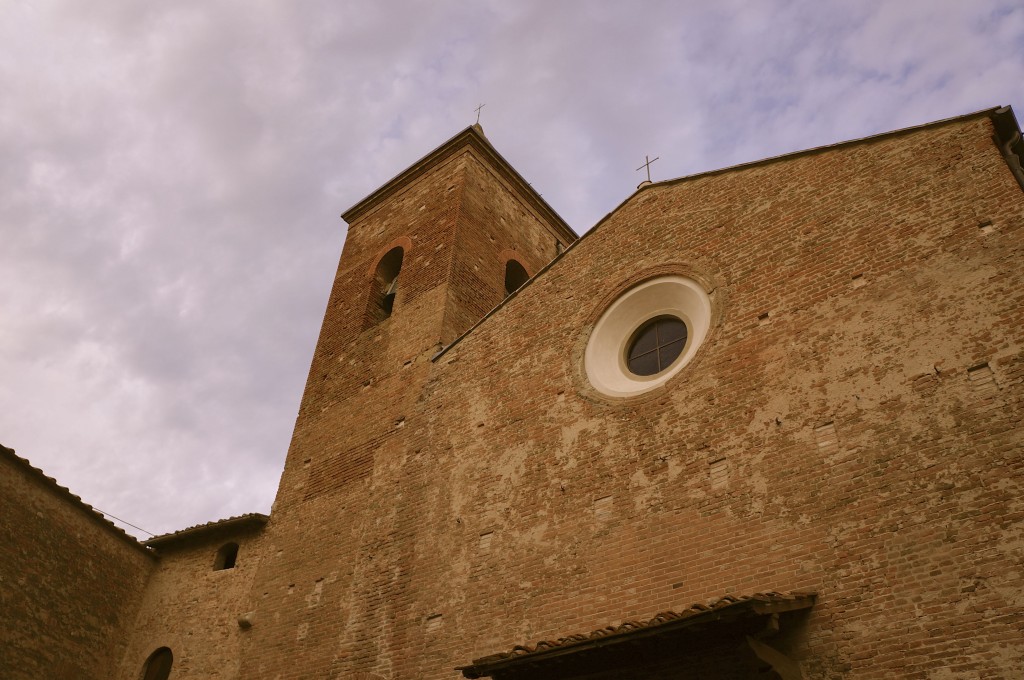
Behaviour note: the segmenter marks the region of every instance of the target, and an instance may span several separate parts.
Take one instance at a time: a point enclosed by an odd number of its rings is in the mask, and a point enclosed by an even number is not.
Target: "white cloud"
[[[338,214],[474,119],[474,108],[483,101],[482,124],[497,147],[575,228],[583,231],[633,191],[645,153],[662,158],[652,169],[657,180],[1009,103],[1023,104],[1024,9],[1011,2],[648,2],[639,7],[611,2],[366,2],[84,3],[56,1],[14,4],[1,24],[0,184],[0,439],[97,506],[158,533],[244,511],[269,509],[344,233]]]

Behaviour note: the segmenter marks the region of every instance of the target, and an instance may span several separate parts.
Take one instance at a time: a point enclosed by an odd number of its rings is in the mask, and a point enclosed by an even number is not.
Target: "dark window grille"
[[[687,325],[679,318],[672,316],[661,316],[651,320],[639,328],[628,345],[626,361],[628,370],[635,375],[642,376],[655,375],[667,369],[680,355],[685,347],[687,336]]]

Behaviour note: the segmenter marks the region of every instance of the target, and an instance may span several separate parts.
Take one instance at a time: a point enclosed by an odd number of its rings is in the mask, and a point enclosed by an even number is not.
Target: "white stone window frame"
[[[583,360],[584,376],[592,388],[603,396],[621,399],[643,395],[663,386],[693,361],[712,330],[717,316],[712,298],[702,283],[694,278],[680,274],[665,274],[647,279],[622,291],[600,315],[587,339]],[[674,316],[683,320],[687,327],[687,339],[684,349],[668,369],[651,376],[634,375],[627,369],[626,358],[630,341],[644,324],[659,316]]]

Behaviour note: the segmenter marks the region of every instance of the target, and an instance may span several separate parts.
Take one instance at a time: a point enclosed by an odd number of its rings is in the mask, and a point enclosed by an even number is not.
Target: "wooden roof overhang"
[[[554,641],[543,641],[531,646],[517,646],[508,652],[490,655],[474,660],[471,665],[456,668],[468,679],[491,677],[495,680],[511,680],[519,678],[541,678],[589,677],[602,674],[602,670],[619,667],[639,667],[651,660],[665,658],[666,650],[701,649],[712,640],[729,639],[747,643],[754,654],[785,680],[801,678],[797,665],[761,640],[779,629],[779,614],[809,609],[817,598],[815,593],[778,593],[772,592],[741,597],[724,597],[707,605],[695,605],[682,612],[664,612],[647,621],[632,621],[583,634],[574,635]]]

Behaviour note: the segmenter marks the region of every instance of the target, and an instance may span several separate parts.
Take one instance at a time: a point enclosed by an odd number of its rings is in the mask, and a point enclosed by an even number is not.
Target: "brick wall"
[[[531,275],[557,256],[556,237],[541,217],[532,212],[491,167],[476,155],[469,154],[464,171],[464,185],[459,217],[459,228],[454,236],[453,263],[448,285],[449,297],[449,310],[445,320],[446,340],[451,341],[479,320],[505,297],[505,267],[508,258],[515,257]]]
[[[187,678],[224,680],[239,678],[242,641],[248,630],[239,626],[239,619],[249,613],[246,607],[253,580],[261,558],[261,533],[258,529],[218,530],[214,528],[195,537],[185,537],[158,548],[159,562],[148,585],[139,614],[132,622],[119,674],[112,673],[107,677],[137,680],[149,656],[160,647],[170,648],[174,658],[171,678],[182,680]],[[239,544],[235,568],[213,570],[218,548],[230,542]]]
[[[106,680],[124,652],[124,635],[139,605],[153,558],[137,543],[8,449],[0,447],[0,676],[6,680],[36,680],[40,678],[65,678]]]
[[[443,668],[514,644],[588,630],[723,595],[768,590],[817,590],[821,595],[802,640],[791,645],[809,677],[937,677],[940,669],[970,677],[1011,677],[1024,672],[1021,600],[1022,515],[1021,396],[1024,296],[1021,284],[1024,198],[993,144],[988,119],[976,119],[644,189],[538,280],[441,359],[431,389],[430,445],[402,470],[409,515],[427,518],[417,523],[418,560],[407,568],[415,609],[443,614],[443,627],[417,633],[427,651],[397,676],[450,677]],[[722,319],[697,360],[650,397],[624,403],[591,394],[579,369],[586,333],[608,295],[670,262],[712,280]],[[993,381],[974,377],[984,363]]]
[[[243,675],[290,673],[298,677],[334,672],[348,677],[357,672],[390,673],[375,664],[381,643],[401,647],[404,641],[383,641],[369,630],[393,629],[400,639],[406,628],[396,628],[392,620],[409,616],[404,578],[394,578],[414,556],[417,517],[401,517],[403,498],[391,492],[392,480],[379,487],[379,472],[388,469],[400,475],[406,457],[425,444],[428,406],[424,391],[434,366],[430,358],[446,343],[459,336],[504,298],[504,257],[511,251],[534,272],[556,255],[556,240],[569,241],[552,226],[504,170],[472,139],[435,161],[432,166],[351,223],[267,535],[269,548],[256,579],[251,605],[259,611],[260,623],[245,640]],[[392,317],[366,329],[351,322],[366,296],[367,275],[380,255],[402,239],[407,248]],[[340,639],[357,651],[338,654]]]
[[[806,678],[1008,678],[1024,674],[1024,488],[1021,421],[1024,367],[1024,197],[991,140],[991,122],[976,117],[643,188],[530,284],[435,360],[431,359],[503,299],[504,260],[513,252],[533,274],[555,255],[560,229],[487,150],[474,142],[441,154],[352,219],[273,512],[263,532],[207,532],[165,547],[139,606],[151,558],[11,458],[0,457],[1,617],[0,677],[104,676],[134,679],[151,651],[165,645],[175,652],[174,678],[455,678],[454,667],[523,642],[562,637],[732,594],[792,589],[820,594],[809,616],[772,643],[800,661]],[[697,358],[663,387],[635,400],[609,400],[590,389],[581,366],[588,331],[607,304],[632,283],[671,271],[704,281],[716,306],[715,325]],[[392,316],[366,323],[374,265],[395,244],[406,249]],[[699,677],[745,677],[732,639],[702,641]],[[237,568],[213,571],[214,552],[226,539],[241,543]]]
[[[398,299],[392,319],[362,335],[343,332],[348,285],[380,249],[416,224],[414,210],[445,211],[438,196],[460,191],[485,173],[439,174],[411,186],[406,199],[351,229],[251,599],[258,621],[243,643],[243,677],[453,678],[453,666],[522,642],[567,635],[733,593],[811,589],[821,595],[805,627],[783,643],[811,678],[1010,677],[1023,672],[1021,382],[1024,371],[1023,196],[992,142],[990,121],[978,117],[643,189],[555,264],[433,364],[430,360],[446,300],[444,285],[424,286],[414,302]],[[617,290],[656,271],[692,272],[709,283],[720,317],[699,357],[661,390],[629,402],[604,399],[590,391],[580,369],[587,330]],[[452,230],[412,235],[420,266],[440,256]],[[516,203],[476,206],[478,224],[512,220]],[[360,458],[360,475],[348,475],[343,461]]]

